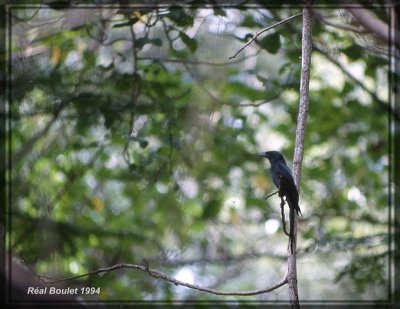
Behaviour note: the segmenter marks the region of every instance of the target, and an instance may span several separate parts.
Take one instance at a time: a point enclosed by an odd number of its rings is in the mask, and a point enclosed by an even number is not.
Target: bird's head
[[[272,163],[283,160],[285,163],[285,160],[283,156],[280,152],[276,151],[267,151],[269,152],[265,152],[259,153],[260,158],[261,157],[264,157],[268,159],[270,163]]]

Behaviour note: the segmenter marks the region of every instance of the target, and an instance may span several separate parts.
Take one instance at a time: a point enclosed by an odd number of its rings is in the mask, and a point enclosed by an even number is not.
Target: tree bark
[[[293,170],[295,183],[300,193],[300,186],[301,166],[303,158],[304,146],[305,131],[307,119],[309,100],[309,90],[310,70],[312,47],[312,27],[313,19],[312,8],[310,4],[306,4],[303,10],[302,44],[301,69],[300,92],[300,99],[298,117],[296,130],[295,153],[294,151]],[[292,309],[293,308],[300,308],[299,302],[297,280],[297,267],[296,258],[297,236],[297,216],[295,216],[294,225],[293,255],[288,245],[288,272],[289,296]]]

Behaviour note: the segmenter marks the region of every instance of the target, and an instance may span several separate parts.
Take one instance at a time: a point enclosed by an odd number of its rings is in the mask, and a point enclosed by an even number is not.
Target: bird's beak
[[[263,153],[259,153],[260,158],[261,157],[265,157],[268,158],[269,157],[267,153],[265,152],[261,152]]]

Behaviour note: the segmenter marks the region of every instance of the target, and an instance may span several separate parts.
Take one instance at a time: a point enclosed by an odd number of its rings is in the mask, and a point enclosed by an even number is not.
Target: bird
[[[293,254],[294,227],[294,218],[296,212],[297,216],[302,215],[299,205],[299,194],[293,178],[292,173],[290,169],[287,165],[285,160],[283,156],[280,152],[276,151],[268,151],[266,152],[259,153],[259,156],[267,158],[269,161],[271,166],[270,171],[274,185],[278,188],[280,197],[285,196],[287,202],[289,206],[289,221],[290,229],[289,236],[291,240],[291,251]]]

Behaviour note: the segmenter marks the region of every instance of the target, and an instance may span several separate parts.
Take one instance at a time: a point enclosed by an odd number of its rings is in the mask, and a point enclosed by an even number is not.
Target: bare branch
[[[249,41],[232,56],[227,59],[232,59],[234,58],[249,45],[254,41],[263,33],[269,30],[285,23],[297,17],[302,15],[304,13],[298,13],[298,14],[291,16],[280,21],[257,32]]]
[[[257,103],[244,103],[237,105],[234,106],[237,107],[243,107],[247,106],[258,107],[262,105],[266,104],[275,100],[280,97],[283,92],[279,92],[266,99],[261,102]]]
[[[283,91],[281,91],[277,93],[262,101],[263,102],[255,103],[245,103],[239,104],[240,107],[247,106],[258,107],[262,105],[273,101],[280,97],[282,95]],[[292,70],[293,72],[292,68],[287,76],[287,77],[286,81],[282,84],[280,85],[285,87],[289,85],[292,77]]]
[[[370,32],[365,29],[366,28],[359,27],[355,27],[345,24],[334,22],[330,20],[321,14],[317,12],[314,10],[313,12],[315,17],[320,21],[325,24],[332,27],[361,34],[363,33],[367,33]]]
[[[276,194],[279,193],[279,190],[278,190],[274,192],[270,194],[268,194],[267,197],[266,195],[264,199],[267,199]]]
[[[154,60],[163,62],[178,63],[184,63],[192,65],[196,65],[215,66],[227,66],[242,62],[247,59],[257,56],[258,52],[248,56],[232,61],[219,62],[203,61],[190,60],[182,59],[167,58],[159,57],[149,57],[145,56],[136,58],[138,61],[147,60]]]
[[[215,264],[225,264],[229,263],[229,265],[238,264],[244,261],[252,260],[261,258],[266,257],[275,259],[280,260],[286,260],[287,258],[286,254],[271,253],[266,251],[256,251],[251,247],[246,249],[249,251],[239,254],[223,253],[222,255],[212,256],[208,256],[206,255],[191,259],[184,259],[163,257],[158,255],[155,257],[148,258],[148,261],[158,264],[166,265],[171,266],[183,266],[199,264],[208,264],[206,265]]]
[[[361,25],[382,40],[386,42],[391,42],[398,48],[400,48],[400,32],[395,29],[394,32],[394,36],[389,30],[389,26],[368,10],[361,7],[347,7],[347,12],[348,10]]]
[[[56,279],[41,275],[36,275],[42,279],[47,279],[46,284],[52,284],[67,281],[74,280],[88,276],[111,272],[120,269],[136,269],[144,272],[157,279],[161,279],[168,282],[172,283],[176,285],[183,286],[192,289],[216,295],[237,296],[250,296],[262,294],[270,292],[288,283],[287,278],[285,278],[279,282],[263,289],[247,291],[233,291],[225,292],[200,286],[195,284],[190,284],[176,279],[169,276],[162,272],[155,269],[150,268],[146,260],[143,265],[131,264],[123,263],[104,268],[102,268],[83,274],[75,276],[62,279]]]

